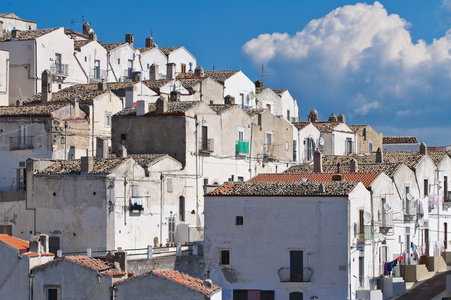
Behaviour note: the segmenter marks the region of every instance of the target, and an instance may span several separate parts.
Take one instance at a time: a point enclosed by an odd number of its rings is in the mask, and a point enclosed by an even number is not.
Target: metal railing
[[[302,268],[302,272],[292,272],[292,269],[288,267],[281,267],[277,272],[281,283],[282,282],[297,282],[310,283],[313,275],[313,271],[311,268],[307,267]]]
[[[10,150],[16,150],[33,149],[33,145],[32,140],[33,142],[33,137],[31,136],[22,136],[18,137],[10,137]]]
[[[237,141],[236,144],[236,153],[239,154],[248,154],[249,152],[249,142],[241,141]]]
[[[67,77],[68,75],[68,64],[62,64],[56,63],[51,66],[51,70],[52,74],[58,76],[62,76]]]
[[[92,82],[100,81],[108,79],[107,78],[107,70],[105,70],[97,68],[94,68],[90,70],[90,72],[89,76]]]
[[[368,241],[373,239],[373,229],[372,225],[364,225],[363,228],[363,233],[361,230],[359,233],[359,240],[362,241]]]
[[[264,144],[263,151],[264,156],[267,157],[274,157],[275,153],[274,152],[274,145],[272,144]]]
[[[199,151],[204,152],[213,152],[214,150],[214,140],[213,138],[209,138],[207,139],[203,139],[200,141],[199,142]]]
[[[393,226],[393,214],[389,213],[383,213],[381,222],[380,227],[385,228],[392,228]]]

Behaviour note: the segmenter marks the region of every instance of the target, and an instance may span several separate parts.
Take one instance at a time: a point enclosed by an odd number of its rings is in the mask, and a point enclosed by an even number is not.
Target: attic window
[[[121,141],[125,141],[126,139],[126,134],[121,134]]]
[[[87,62],[87,56],[84,57],[85,62]]]
[[[243,216],[236,216],[236,225],[243,225]]]

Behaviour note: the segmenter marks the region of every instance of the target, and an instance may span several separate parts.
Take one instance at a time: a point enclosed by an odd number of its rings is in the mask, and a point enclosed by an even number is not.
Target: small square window
[[[240,176],[238,176],[238,181],[240,182],[244,182],[244,177]]]
[[[236,225],[243,225],[243,216],[236,216]]]
[[[121,141],[125,141],[126,139],[126,134],[121,134]]]
[[[118,58],[118,64],[120,64],[120,58]]]
[[[227,266],[231,265],[230,264],[230,250],[227,250],[224,249],[220,250],[220,265]]]
[[[87,56],[85,56],[84,59],[85,62],[87,62]]]

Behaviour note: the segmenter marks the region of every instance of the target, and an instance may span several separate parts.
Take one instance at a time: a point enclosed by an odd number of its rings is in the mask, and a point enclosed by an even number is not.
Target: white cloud
[[[442,0],[442,6],[446,9],[444,10],[451,11],[451,0]]]
[[[408,29],[411,25],[397,14],[388,14],[381,3],[370,4],[360,3],[337,8],[322,18],[310,21],[303,29],[292,36],[286,33],[263,34],[245,43],[242,49],[244,54],[257,70],[265,63],[265,69],[270,69],[275,74],[269,80],[272,88],[288,88],[300,102],[301,116],[315,107],[327,117],[332,109],[337,113],[378,115],[376,122],[400,122],[404,126],[411,124],[422,124],[417,120],[410,120],[412,115],[435,113],[439,115],[451,111],[451,53],[451,30],[444,36],[428,44],[421,40],[413,42]],[[451,0],[443,0],[443,7],[451,7]],[[451,128],[450,120],[445,124]],[[441,106],[438,111],[433,106]],[[374,120],[369,117],[368,122]]]

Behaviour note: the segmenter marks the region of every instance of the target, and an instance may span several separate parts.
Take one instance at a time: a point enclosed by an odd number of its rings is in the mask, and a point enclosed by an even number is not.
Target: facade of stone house
[[[383,149],[382,143],[383,135],[384,134],[376,132],[370,125],[348,125],[350,129],[352,129],[356,134],[356,145],[357,153],[371,153],[379,149]]]
[[[32,30],[36,30],[37,28],[37,23],[33,21],[26,20],[19,17],[13,13],[4,13],[0,14],[0,21],[1,25],[0,30],[0,36],[5,33],[9,33],[13,30],[27,31]]]

